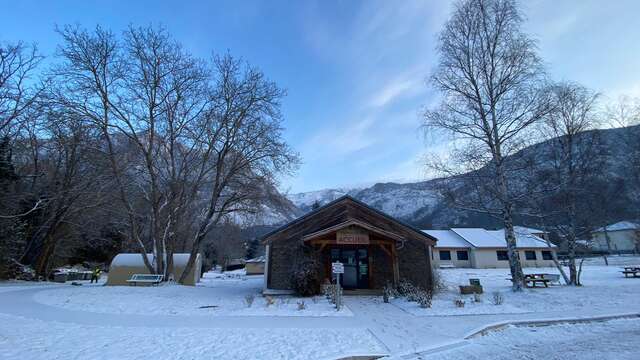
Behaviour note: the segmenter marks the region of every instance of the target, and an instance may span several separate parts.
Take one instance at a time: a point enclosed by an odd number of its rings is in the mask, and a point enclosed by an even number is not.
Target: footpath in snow
[[[628,348],[640,349],[637,337],[639,320],[619,320],[595,324],[561,325],[531,328],[511,328],[479,338],[463,340],[469,333],[491,324],[523,320],[597,316],[624,313],[640,312],[640,279],[623,278],[618,265],[631,262],[640,263],[639,258],[611,258],[613,265],[607,267],[595,260],[585,264],[582,288],[558,286],[528,290],[515,294],[510,292],[506,269],[449,269],[440,271],[448,287],[435,298],[432,309],[421,309],[414,303],[396,298],[391,304],[383,303],[381,297],[346,297],[346,308],[338,313],[322,298],[278,297],[270,306],[261,295],[262,277],[248,277],[241,274],[207,274],[200,286],[120,287],[9,283],[0,286],[0,358],[59,359],[75,358],[176,359],[210,358],[257,359],[330,359],[348,355],[385,354],[402,358],[437,358],[427,350],[450,345],[455,346],[447,352],[453,359],[462,358],[465,348],[481,347],[473,354],[485,354],[485,358],[494,358],[491,341],[507,336],[513,340],[514,354],[529,341],[534,342],[543,350],[555,345],[555,332],[565,328],[583,332],[595,343],[608,341],[612,347],[618,341],[625,342],[619,357],[623,359]],[[486,292],[480,303],[473,303],[472,297],[464,297],[465,308],[455,308],[453,300],[459,298],[456,285],[467,283],[469,278],[479,278]],[[599,339],[598,334],[606,330],[632,332],[628,337]],[[496,306],[489,299],[495,291],[503,293],[504,304]],[[527,269],[531,272],[556,272],[555,269]],[[533,352],[530,358],[554,358]],[[245,300],[248,295],[256,297],[250,307]],[[304,309],[298,310],[299,301],[305,301]]]

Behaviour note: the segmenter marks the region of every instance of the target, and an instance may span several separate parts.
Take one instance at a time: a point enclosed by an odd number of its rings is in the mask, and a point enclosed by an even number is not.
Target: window
[[[507,251],[501,250],[497,251],[496,250],[497,255],[497,259],[500,261],[508,261],[508,256]]]
[[[542,256],[543,260],[551,260],[553,259],[552,252],[550,251],[542,251]]]
[[[446,261],[450,261],[451,259],[451,255],[450,251],[441,251],[443,250],[439,251],[440,260]]]
[[[468,252],[463,250],[464,251],[457,251],[457,260],[465,261],[469,260],[468,256]]]
[[[537,260],[536,253],[535,251],[527,250],[529,251],[525,251],[525,259],[528,260]]]

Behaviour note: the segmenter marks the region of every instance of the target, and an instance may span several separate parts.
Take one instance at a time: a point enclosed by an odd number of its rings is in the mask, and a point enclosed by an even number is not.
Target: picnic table
[[[524,277],[524,281],[526,286],[529,287],[536,287],[537,284],[541,284],[545,286],[543,287],[548,287],[548,283],[552,281],[544,276],[547,274],[535,273],[533,274],[525,274]]]
[[[544,285],[544,287],[548,287],[549,283],[554,283],[559,282],[559,275],[554,274],[538,273],[534,273],[530,274],[524,274],[524,282],[526,287],[535,287],[539,284]],[[510,278],[506,280],[514,281]]]
[[[163,275],[151,274],[134,274],[127,282],[134,285],[135,286],[139,283],[155,285],[158,285],[163,279]]]
[[[621,271],[624,275],[625,277],[629,277],[629,275],[631,275],[635,278],[640,276],[640,266],[625,266],[623,271]]]

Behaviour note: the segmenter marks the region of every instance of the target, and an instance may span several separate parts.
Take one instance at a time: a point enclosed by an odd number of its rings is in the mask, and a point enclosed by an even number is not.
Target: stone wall
[[[269,255],[269,271],[268,286],[270,289],[285,290],[291,289],[291,272],[298,256],[301,256],[303,248],[303,244],[301,239],[287,239],[285,240],[274,241],[270,246]]]
[[[377,289],[383,288],[387,282],[393,283],[393,269],[391,259],[389,255],[383,251],[378,245],[370,247],[370,252],[371,260],[370,258],[371,270],[370,268],[371,284],[372,288]]]
[[[269,269],[268,288],[282,290],[291,289],[291,272],[298,256],[301,256],[303,247],[301,239],[287,239],[272,242],[269,252]],[[427,288],[431,286],[431,263],[429,258],[428,245],[420,241],[414,240],[408,240],[402,249],[398,249],[400,279],[410,280],[414,285]],[[393,270],[390,257],[378,246],[370,246],[370,264],[371,288],[380,289],[388,282],[393,282]],[[326,252],[330,247],[326,247],[318,260],[322,265],[326,260]],[[321,266],[320,272],[321,280],[331,275],[325,273],[324,266]]]
[[[429,255],[429,246],[422,242],[415,240],[406,240],[404,246],[404,247],[398,250],[399,266],[399,273],[400,279],[405,279],[417,286],[425,288],[431,288],[432,284],[432,270]]]

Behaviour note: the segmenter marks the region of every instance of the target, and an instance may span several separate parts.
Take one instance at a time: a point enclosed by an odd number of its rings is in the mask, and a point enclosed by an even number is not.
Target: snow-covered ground
[[[347,354],[384,353],[383,349],[365,329],[333,329],[329,328],[309,329],[299,328],[265,329],[254,328],[244,329],[208,329],[184,327],[151,328],[139,327],[105,326],[91,326],[36,320],[0,314],[0,359],[27,359],[31,360],[76,359],[276,359],[333,359]]]
[[[433,354],[417,356],[411,359],[418,360],[444,359],[453,360],[482,360],[487,359],[502,360],[525,359],[566,360],[637,360],[640,356],[640,320],[621,319],[601,323],[556,325],[544,327],[510,327],[502,331],[491,332],[486,336],[474,339],[450,350]]]
[[[154,287],[109,287],[83,282],[83,287],[64,284],[14,282],[0,283],[0,358],[51,359],[87,358],[94,359],[193,359],[206,358],[231,359],[331,359],[349,355],[387,354],[393,357],[406,356],[438,348],[439,353],[414,357],[433,359],[444,357],[441,346],[454,343],[456,347],[446,352],[446,357],[454,359],[513,358],[544,359],[617,359],[638,358],[628,355],[640,351],[640,319],[530,328],[511,328],[479,338],[463,340],[469,333],[495,323],[560,318],[580,318],[625,313],[640,313],[640,279],[624,278],[620,272],[620,265],[640,264],[640,258],[612,257],[607,267],[601,258],[585,261],[582,279],[584,286],[579,288],[560,286],[531,289],[516,294],[511,292],[507,269],[444,269],[440,272],[448,288],[437,295],[430,310],[419,308],[417,303],[395,298],[391,304],[383,303],[381,297],[345,297],[345,310],[337,313],[324,298],[277,297],[274,304],[267,306],[265,298],[259,295],[263,282],[262,276],[245,276],[242,272],[208,273],[197,287],[166,285]],[[454,307],[458,285],[467,284],[469,278],[479,278],[485,291],[480,303],[473,302],[471,296],[464,296],[465,308]],[[500,292],[505,300],[501,306],[491,302],[493,292]],[[557,269],[531,268],[525,271],[555,273]],[[249,308],[245,301],[247,294],[256,296],[253,305]],[[298,310],[298,301],[305,301],[305,309]],[[563,345],[565,340],[576,344],[569,348]]]
[[[605,266],[602,258],[594,258],[585,261],[581,278],[582,287],[571,287],[551,285],[548,289],[541,287],[526,289],[521,293],[514,293],[510,290],[509,269],[441,269],[440,272],[448,289],[435,296],[432,307],[427,309],[420,308],[417,303],[399,299],[392,300],[394,304],[418,316],[469,315],[492,314],[542,313],[549,311],[601,310],[618,308],[622,311],[630,304],[640,298],[640,279],[625,278],[621,273],[620,266],[640,264],[640,257],[610,257],[609,266]],[[484,291],[480,298],[481,302],[475,302],[473,295],[459,295],[458,285],[467,285],[470,278],[479,278]],[[557,268],[526,268],[524,273],[542,273],[559,274]],[[493,305],[493,295],[496,291],[500,293],[504,300],[502,305]],[[463,308],[456,307],[454,301],[461,298],[465,303]]]
[[[225,273],[206,273],[197,287],[170,285],[151,287],[110,286],[106,287],[89,287],[81,286],[60,288],[42,291],[35,295],[35,300],[40,303],[72,310],[100,313],[197,316],[353,316],[348,307],[344,307],[338,312],[328,300],[320,296],[304,298],[289,296],[272,297],[273,303],[269,303],[267,298],[260,295],[264,281],[262,276],[245,276],[242,270]],[[250,307],[247,302],[247,297],[254,297]],[[300,303],[304,303],[304,309],[299,309]]]

